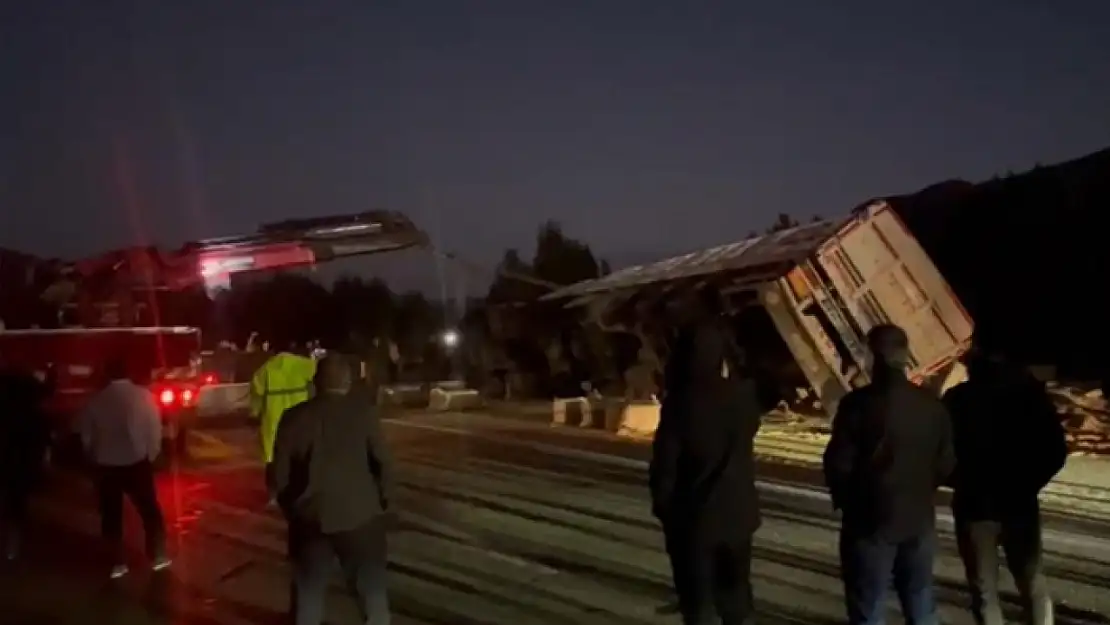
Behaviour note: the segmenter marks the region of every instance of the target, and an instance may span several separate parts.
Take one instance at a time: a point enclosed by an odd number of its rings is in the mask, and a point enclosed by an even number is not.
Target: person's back
[[[35,468],[40,464],[49,441],[50,431],[47,415],[43,412],[43,404],[49,392],[48,386],[31,375],[11,368],[0,370],[0,448],[0,471],[19,473]]]
[[[375,407],[360,394],[350,394],[353,376],[349,364],[337,356],[321,359],[315,379],[317,396],[288,410],[281,419],[274,446],[272,478],[279,504],[289,524],[289,554],[294,570],[294,619],[297,625],[318,625],[323,621],[325,599],[333,559],[337,556],[368,623],[387,623],[389,618],[386,584],[386,525],[381,517],[390,505],[391,463],[386,452]]]
[[[281,419],[287,410],[309,399],[312,393],[312,379],[316,371],[316,361],[304,355],[288,352],[281,352],[269,358],[252,376],[250,388],[250,413],[259,421],[259,437],[262,459],[268,465],[272,462],[274,443]],[[265,477],[267,488],[273,502],[274,490],[271,467],[267,466]]]
[[[953,478],[954,508],[965,519],[1002,520],[1012,513],[1035,508],[1038,493],[1065,463],[1067,452],[1066,436],[1043,384],[1021,369],[1004,362],[979,361],[971,365],[970,379],[948,391],[944,398],[952,419],[958,470]]]
[[[657,433],[656,481],[673,481],[670,486],[656,485],[654,494],[659,500],[673,498],[669,505],[691,523],[705,531],[720,529],[753,531],[758,524],[757,508],[755,504],[753,440],[765,407],[759,405],[754,381],[742,377],[735,360],[728,371],[731,356],[727,351],[731,337],[721,322],[711,321],[693,325],[681,331],[669,366],[667,392],[661,411],[661,431]],[[673,446],[674,459],[665,468],[663,462],[667,446]]]
[[[288,410],[282,419],[281,430],[299,441],[290,458],[287,480],[278,484],[279,502],[293,517],[316,526],[325,533],[349,530],[373,519],[384,511],[384,500],[379,481],[368,461],[374,461],[366,441],[378,436],[376,407],[364,402],[361,394],[353,393],[347,395],[323,394]],[[275,471],[284,470],[275,465]]]
[[[875,533],[896,542],[931,529],[935,518],[935,493],[952,469],[953,462],[944,449],[950,445],[947,414],[938,398],[898,374],[879,377],[865,387],[853,390],[841,401],[834,426],[842,436],[827,451],[828,463],[844,463],[828,470],[837,506],[843,511],[845,524],[862,533]],[[851,439],[851,450],[841,450],[840,445],[848,445],[847,436]]]
[[[147,460],[152,461],[160,454],[161,438],[160,412],[150,390],[135,384],[124,376],[111,381],[102,389],[92,396],[79,417],[78,428],[86,454],[93,463],[102,466],[124,466]]]
[[[161,415],[152,393],[146,388],[137,385],[128,378],[124,360],[114,359],[106,363],[104,372],[108,381],[105,387],[93,396],[78,417],[78,430],[87,459],[92,463],[97,484],[102,534],[111,547],[114,559],[111,575],[114,579],[128,573],[123,551],[123,497],[128,497],[138,512],[143,523],[147,551],[153,570],[158,571],[170,566],[170,560],[166,553],[164,520],[154,484],[154,463],[161,451]]]
[[[967,360],[969,379],[944,395],[953,421],[954,442],[958,463],[953,482],[953,509],[960,555],[964,562],[972,598],[972,610],[978,622],[988,625],[1001,625],[1004,621],[999,590],[999,547],[1005,552],[1005,559],[1022,599],[1026,624],[1047,625],[1053,621],[1053,610],[1042,568],[1040,520],[1038,494],[1065,464],[1067,456],[1066,434],[1043,383],[1024,370],[1006,360],[989,334],[978,328]]]
[[[824,454],[824,472],[834,507],[842,511],[841,563],[849,625],[878,624],[884,623],[886,589],[892,576],[908,623],[915,625],[935,625],[937,620],[932,571],[935,552],[935,493],[952,472],[955,463],[949,417],[941,400],[909,382],[904,372],[909,360],[908,336],[897,326],[878,325],[868,333],[868,343],[875,360],[871,383],[848,394],[837,407],[832,436]]]
[[[48,392],[48,387],[31,375],[13,368],[0,368],[0,538],[3,542],[5,558],[14,559],[17,555],[29,499],[40,477],[50,434],[48,422],[41,406]]]
[[[769,406],[763,405],[756,382],[745,375],[742,360],[726,321],[711,307],[701,319],[680,329],[666,366],[666,389],[649,474],[654,514],[662,524],[681,612],[688,622],[699,622],[716,614],[725,624],[746,623],[752,612],[751,566],[752,536],[760,523],[752,447],[761,416]]]

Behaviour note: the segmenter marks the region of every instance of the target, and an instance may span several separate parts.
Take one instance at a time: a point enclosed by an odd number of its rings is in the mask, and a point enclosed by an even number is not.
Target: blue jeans
[[[873,536],[860,536],[842,530],[840,540],[841,563],[849,625],[881,625],[885,623],[887,593],[892,581],[903,611],[906,625],[938,625],[933,583],[933,566],[936,547],[936,537],[932,531],[904,541],[894,542]]]

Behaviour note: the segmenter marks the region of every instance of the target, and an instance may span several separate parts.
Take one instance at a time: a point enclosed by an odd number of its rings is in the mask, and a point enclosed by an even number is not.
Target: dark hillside
[[[1110,283],[1110,243],[1107,222],[1110,205],[1110,148],[1075,160],[974,184],[957,180],[934,185],[916,193],[888,199],[917,236],[979,324],[990,324],[1005,336],[1013,352],[1030,363],[1056,364],[1076,376],[1106,375],[1108,353],[1107,324],[1110,320],[1107,287]]]

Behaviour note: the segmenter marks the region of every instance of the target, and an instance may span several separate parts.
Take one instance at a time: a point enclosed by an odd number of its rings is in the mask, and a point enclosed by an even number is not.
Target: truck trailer
[[[807,390],[801,394],[817,398],[816,405],[832,416],[840,399],[852,388],[868,382],[870,358],[864,336],[874,326],[888,322],[901,326],[908,333],[912,358],[909,374],[918,383],[933,383],[949,374],[969,345],[974,323],[934,264],[891,207],[882,201],[867,205],[846,218],[819,221],[648,264],[625,268],[600,278],[574,284],[548,294],[545,299],[563,299],[568,307],[587,307],[590,317],[606,327],[635,327],[639,318],[665,308],[666,301],[701,288],[714,288],[724,295],[739,341],[749,356],[771,370],[783,384]]]

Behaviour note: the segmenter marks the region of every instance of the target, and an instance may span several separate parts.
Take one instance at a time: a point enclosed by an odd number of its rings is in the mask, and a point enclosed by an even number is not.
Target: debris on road
[[[1076,387],[1060,385],[1051,381],[1047,386],[1068,433],[1069,446],[1074,455],[1110,455],[1110,413],[1102,390],[1097,388],[1085,390]]]

